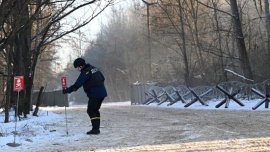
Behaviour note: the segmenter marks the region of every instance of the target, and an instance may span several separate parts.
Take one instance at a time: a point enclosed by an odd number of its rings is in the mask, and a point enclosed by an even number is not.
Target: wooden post
[[[41,86],[38,96],[36,103],[35,112],[34,110],[33,116],[39,116],[37,115],[39,108],[39,107],[41,103],[41,96],[44,88],[45,87]]]

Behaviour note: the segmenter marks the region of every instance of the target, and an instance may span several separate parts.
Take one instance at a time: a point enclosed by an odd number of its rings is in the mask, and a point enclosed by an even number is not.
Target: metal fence
[[[43,92],[41,98],[41,106],[54,106],[65,107],[69,107],[68,96],[67,94],[63,94],[61,89],[57,91],[47,92]],[[34,92],[32,95],[32,104],[35,105],[38,97],[38,93],[40,92]]]
[[[146,101],[148,97],[146,93],[148,92],[150,88],[154,86],[156,84],[150,83],[147,83],[143,84],[134,84],[130,86],[130,88],[131,96],[130,94],[131,100],[131,104],[143,104],[145,100]]]

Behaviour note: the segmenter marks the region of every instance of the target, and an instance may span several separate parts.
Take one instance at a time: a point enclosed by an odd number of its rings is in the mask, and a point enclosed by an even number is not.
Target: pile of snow
[[[15,129],[16,127],[16,132],[15,136],[17,136],[16,141],[17,142],[22,142],[21,139],[24,139],[25,141],[32,142],[29,138],[32,137],[38,138],[40,140],[45,138],[48,139],[53,139],[54,136],[59,136],[59,132],[55,132],[55,130],[51,129],[53,124],[54,124],[55,119],[63,119],[59,115],[52,112],[49,112],[44,110],[40,110],[38,114],[40,115],[38,117],[31,115],[33,114],[27,115],[27,118],[22,118],[19,122],[18,118],[16,124],[16,120],[14,117],[14,111],[10,111],[10,118],[9,116],[10,122],[8,123],[4,123],[4,112],[1,112],[0,117],[0,138],[1,144],[0,146],[4,146],[2,144],[15,142],[14,141],[14,135]]]

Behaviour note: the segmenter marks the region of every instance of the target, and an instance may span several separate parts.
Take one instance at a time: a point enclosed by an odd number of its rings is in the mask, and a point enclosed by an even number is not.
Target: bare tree
[[[251,69],[250,60],[249,62],[248,51],[247,53],[244,37],[242,27],[242,25],[239,14],[237,2],[236,0],[230,0],[230,5],[232,14],[229,13],[216,8],[207,5],[197,0],[197,2],[209,8],[215,9],[226,14],[227,14],[232,17],[233,25],[234,29],[234,33],[236,41],[238,53],[239,58],[239,62],[244,75],[249,78],[252,79],[253,79],[253,74]]]
[[[7,48],[12,51],[13,57],[10,61],[13,63],[12,70],[14,75],[21,75],[25,76],[25,89],[22,93],[22,102],[23,103],[21,112],[25,114],[29,113],[29,103],[31,95],[32,86],[35,74],[35,69],[40,55],[46,48],[46,46],[70,33],[75,31],[86,25],[102,12],[104,9],[113,4],[114,0],[109,0],[105,2],[96,0],[87,0],[78,2],[74,0],[66,1],[52,1],[48,0],[24,1],[23,2],[14,0],[10,1],[5,1],[1,1],[1,14],[0,28],[2,36],[0,38],[0,51],[5,54],[5,58],[8,59],[6,52]],[[83,8],[92,10],[87,12],[89,16],[72,21],[65,21],[65,19]],[[8,33],[6,25],[11,25]],[[70,25],[70,28],[69,28],[65,25]]]
[[[216,24],[216,30],[218,31],[216,31],[218,39],[218,46],[219,54],[220,70],[219,70],[221,81],[226,81],[227,79],[226,72],[224,72],[225,68],[225,66],[223,56],[224,56],[223,53],[224,55],[222,48],[222,39],[219,23],[218,16],[217,3],[212,0],[212,2],[214,9],[214,20]]]
[[[189,66],[187,54],[186,44],[185,29],[184,23],[183,20],[183,13],[182,6],[180,0],[178,0],[179,15],[180,19],[181,29],[181,36],[183,44],[183,48],[182,46],[183,49],[182,49],[185,67],[185,77],[184,75],[185,81],[187,86],[190,86],[190,77]]]
[[[151,66],[152,62],[151,61],[151,45],[150,30],[150,22],[149,20],[150,16],[150,12],[149,10],[151,5],[154,5],[158,3],[156,2],[148,2],[144,0],[142,0],[144,4],[145,2],[147,9],[147,32],[148,36],[147,40],[148,46],[148,52],[147,56],[148,56],[147,58],[148,66],[147,70],[149,75],[148,76],[149,81],[151,78],[152,73],[151,70],[152,72],[151,68],[152,70]]]
[[[244,76],[250,79],[253,79],[253,74],[251,68],[251,66],[249,60],[248,54],[246,50],[246,48],[244,36],[242,31],[242,27],[240,17],[239,15],[237,1],[235,0],[230,0],[232,14],[234,27],[234,31],[237,45],[239,57],[240,59],[240,64],[243,71]]]

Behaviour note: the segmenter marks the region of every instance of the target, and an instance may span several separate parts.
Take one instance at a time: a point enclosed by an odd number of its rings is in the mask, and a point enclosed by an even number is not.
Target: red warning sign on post
[[[61,82],[62,88],[67,88],[67,86],[66,77],[62,76],[61,78]]]
[[[19,91],[24,89],[24,77],[22,76],[16,76],[14,77],[13,90],[15,91]]]

